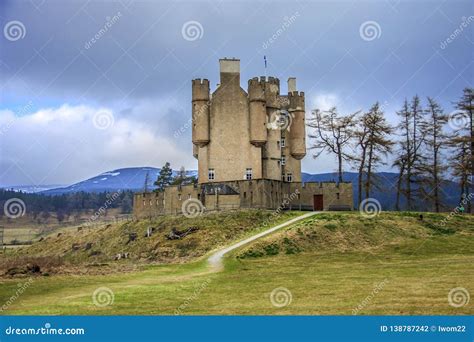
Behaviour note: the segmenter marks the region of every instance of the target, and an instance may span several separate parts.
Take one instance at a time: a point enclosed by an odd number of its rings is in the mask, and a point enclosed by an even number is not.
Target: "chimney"
[[[219,60],[220,66],[220,85],[224,85],[230,82],[235,82],[240,87],[240,60],[235,58],[229,59],[225,58]]]
[[[288,93],[292,92],[297,91],[296,84],[296,79],[295,77],[292,77],[288,78]]]

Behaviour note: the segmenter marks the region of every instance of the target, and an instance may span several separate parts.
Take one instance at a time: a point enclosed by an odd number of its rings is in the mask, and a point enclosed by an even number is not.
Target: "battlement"
[[[195,101],[208,101],[210,98],[210,83],[208,79],[198,79],[200,78],[192,80],[192,100]]]
[[[295,92],[290,92],[288,93],[288,97],[290,105],[289,106],[290,110],[305,110],[305,96],[304,92],[293,91]]]
[[[265,101],[265,83],[264,81],[260,81],[257,77],[254,78],[249,80],[248,83],[248,90],[249,100],[252,101]]]
[[[196,85],[209,85],[209,80],[207,79],[196,78],[198,79],[193,79],[192,82],[193,86]]]

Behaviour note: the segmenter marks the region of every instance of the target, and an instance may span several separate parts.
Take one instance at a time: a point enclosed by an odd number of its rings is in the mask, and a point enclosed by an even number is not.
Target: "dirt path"
[[[309,212],[309,213],[299,216],[276,226],[259,233],[241,241],[230,246],[220,250],[214,253],[208,258],[208,262],[212,269],[215,271],[222,269],[223,265],[222,260],[225,254],[229,253],[231,251],[241,247],[262,237],[272,233],[280,229],[288,226],[296,222],[307,218],[321,212]]]

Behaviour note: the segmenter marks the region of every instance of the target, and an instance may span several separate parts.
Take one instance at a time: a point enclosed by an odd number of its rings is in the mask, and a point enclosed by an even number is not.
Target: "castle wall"
[[[353,203],[352,183],[318,182],[301,183],[297,182],[287,183],[274,180],[259,179],[250,181],[235,181],[219,183],[219,185],[229,185],[237,194],[205,194],[201,185],[171,186],[159,193],[137,193],[134,197],[134,216],[143,218],[166,214],[181,214],[183,202],[190,198],[199,199],[207,211],[238,209],[260,209],[275,210],[279,209],[304,210],[314,210],[314,195],[322,195],[323,210],[333,210],[352,209]]]

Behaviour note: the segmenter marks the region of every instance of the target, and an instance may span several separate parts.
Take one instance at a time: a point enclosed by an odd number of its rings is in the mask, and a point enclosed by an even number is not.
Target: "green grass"
[[[441,233],[430,226],[442,220],[442,215],[425,215],[425,221],[419,221],[416,215],[385,213],[374,219],[364,219],[355,213],[325,213],[310,218],[236,251],[227,258],[224,272],[211,273],[203,259],[183,264],[143,266],[141,271],[122,274],[35,277],[33,282],[4,313],[9,314],[90,314],[95,315],[124,314],[175,314],[178,310],[180,314],[267,314],[274,315],[297,314],[354,314],[353,310],[363,303],[356,314],[449,314],[474,314],[473,302],[458,309],[448,304],[448,292],[455,287],[463,287],[474,294],[474,246],[473,241],[474,223],[470,215],[454,219],[445,228],[454,232]],[[109,287],[114,293],[114,304],[100,308],[92,303],[92,294],[98,287]],[[0,303],[5,303],[26,279],[4,279],[0,281]],[[272,305],[270,299],[271,290],[280,287],[288,288],[293,298],[289,305],[279,308]],[[250,251],[263,254],[256,256],[244,255]]]

